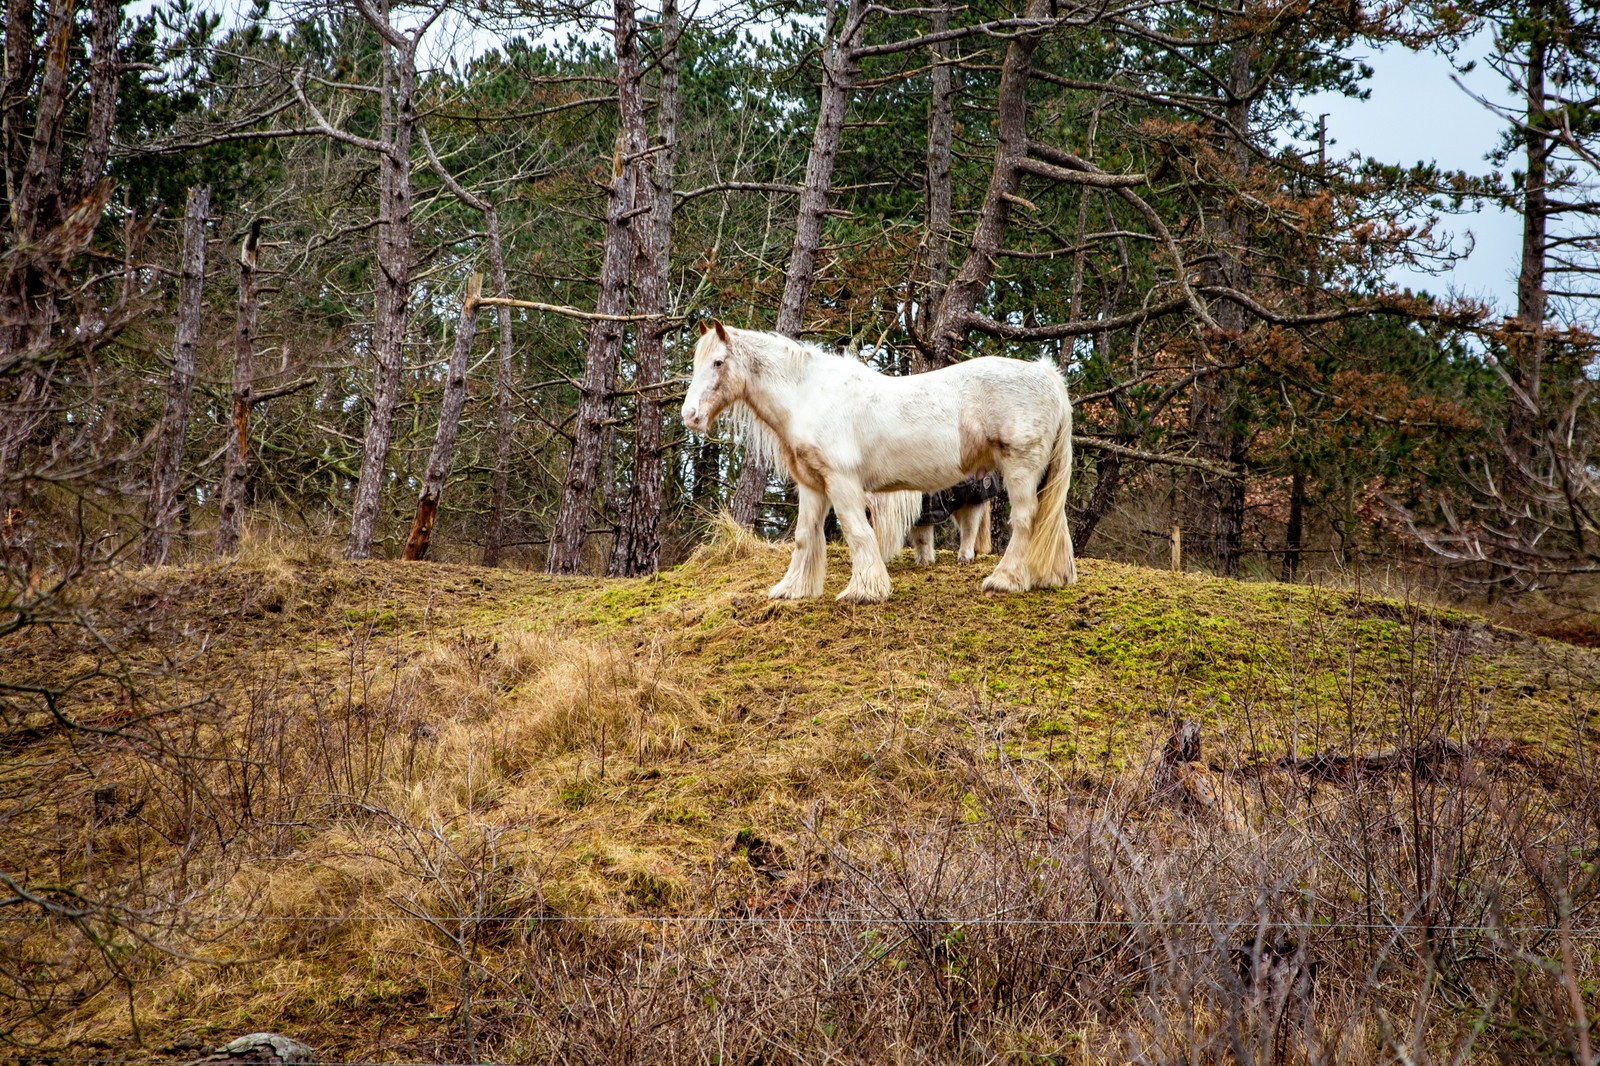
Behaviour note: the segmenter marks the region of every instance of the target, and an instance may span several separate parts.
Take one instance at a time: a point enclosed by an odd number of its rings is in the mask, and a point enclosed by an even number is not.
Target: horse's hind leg
[[[865,495],[859,483],[836,477],[828,481],[828,492],[849,547],[852,567],[852,578],[837,599],[843,603],[875,603],[887,600],[890,593],[890,581],[874,531],[866,516]]]
[[[1038,499],[1037,493],[1041,472],[1039,466],[1007,461],[1002,468],[1003,479],[1010,498],[1011,537],[1007,549],[995,570],[982,583],[982,591],[997,593],[1021,592],[1029,590],[1033,584],[1033,577],[1026,563],[1027,552],[1037,511]]]
[[[989,505],[987,501],[955,511],[954,517],[960,536],[960,545],[957,556],[958,563],[968,563],[974,561],[980,535],[984,527]]]
[[[799,504],[795,532],[795,548],[787,571],[783,579],[769,590],[768,597],[776,599],[799,599],[819,597],[823,594],[826,572],[826,551],[824,528],[828,499],[825,494],[800,485],[798,489]]]
[[[911,536],[915,552],[914,563],[919,566],[931,565],[935,560],[934,535],[935,531],[933,525],[918,525],[913,528]]]

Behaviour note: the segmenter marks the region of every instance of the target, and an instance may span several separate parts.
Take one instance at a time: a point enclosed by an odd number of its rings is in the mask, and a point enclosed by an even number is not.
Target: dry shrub
[[[740,524],[725,510],[709,518],[705,542],[690,555],[689,565],[705,568],[710,567],[727,566],[754,556],[790,550],[791,545],[766,540]]]

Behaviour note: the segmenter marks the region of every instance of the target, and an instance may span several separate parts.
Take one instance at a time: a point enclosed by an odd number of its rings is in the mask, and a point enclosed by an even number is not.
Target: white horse
[[[1075,582],[1077,574],[1064,511],[1071,469],[1071,410],[1063,375],[1047,360],[1031,363],[987,356],[909,378],[883,376],[860,363],[778,335],[726,327],[720,321],[702,329],[681,417],[689,429],[704,432],[726,410],[744,426],[748,448],[780,465],[797,482],[799,499],[794,552],[786,575],[769,593],[771,598],[808,599],[823,594],[826,564],[823,524],[831,502],[850,549],[853,575],[837,600],[848,603],[883,602],[891,587],[883,559],[902,544],[881,542],[866,514],[867,493],[876,493],[906,519],[879,520],[879,534],[897,526],[901,539],[920,509],[919,493],[948,487],[977,470],[998,469],[1010,494],[1012,535],[1006,554],[981,587],[988,592],[1017,592]]]

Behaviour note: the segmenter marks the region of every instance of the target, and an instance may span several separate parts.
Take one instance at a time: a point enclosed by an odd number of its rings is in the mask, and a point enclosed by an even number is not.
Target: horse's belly
[[[957,434],[951,433],[948,440],[894,441],[885,443],[867,456],[863,471],[865,487],[870,491],[934,491],[945,488],[965,477],[967,472],[962,469],[960,442]]]

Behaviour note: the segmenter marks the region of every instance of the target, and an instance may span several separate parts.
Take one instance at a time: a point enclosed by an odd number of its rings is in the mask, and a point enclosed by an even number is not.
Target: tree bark
[[[1290,500],[1290,510],[1286,533],[1286,548],[1282,565],[1281,578],[1285,583],[1291,583],[1295,580],[1302,552],[1305,493],[1305,473],[1297,464],[1291,473]]]
[[[30,139],[24,133],[33,72],[33,0],[9,0],[6,6],[6,30],[4,52],[4,69],[0,73],[0,133],[3,137],[3,147],[7,197],[20,187]]]
[[[559,508],[552,531],[546,569],[551,574],[575,574],[581,569],[584,538],[593,512],[597,478],[605,444],[624,323],[603,319],[594,321],[589,332],[576,426]],[[646,149],[637,28],[632,0],[614,0],[614,29],[621,122],[609,191],[597,313],[621,317],[626,309],[633,244],[633,190]]]
[[[1121,483],[1122,457],[1109,453],[1101,453],[1096,460],[1097,479],[1094,491],[1077,525],[1073,528],[1072,537],[1075,551],[1081,552],[1087,547],[1099,524],[1115,505]]]
[[[252,221],[241,247],[239,258],[240,270],[239,299],[235,328],[231,396],[232,424],[225,457],[216,551],[220,559],[237,551],[246,503],[249,427],[253,399],[255,342],[259,299],[258,257],[262,219]]]
[[[1200,550],[1210,554],[1214,571],[1226,576],[1236,576],[1242,553],[1245,489],[1244,480],[1218,479],[1197,471],[1190,473],[1187,495],[1188,529]],[[1234,421],[1238,386],[1233,377],[1204,362],[1209,356],[1203,353],[1191,399],[1190,432],[1198,455],[1242,469],[1246,458],[1246,438]],[[1248,178],[1251,166],[1250,147],[1242,137],[1249,127],[1252,95],[1251,69],[1254,40],[1236,41],[1231,47],[1225,114],[1229,125],[1218,133],[1231,166],[1230,180],[1241,185]],[[1218,255],[1205,269],[1209,281],[1248,294],[1252,288],[1252,270],[1249,257],[1249,225],[1236,193],[1224,189],[1223,202],[1216,211],[1213,238]],[[1248,312],[1233,301],[1218,300],[1212,312],[1229,345],[1240,342],[1249,326]]]
[[[483,545],[482,566],[493,567],[499,565],[505,533],[505,517],[511,456],[513,409],[512,384],[513,377],[512,308],[500,305],[496,308],[498,329],[498,354],[495,383],[495,462],[491,483],[491,507]],[[489,238],[491,277],[497,297],[510,298],[498,214],[491,204],[485,212]]]
[[[171,371],[163,413],[158,432],[151,492],[141,551],[141,562],[148,567],[165,564],[170,548],[171,530],[179,510],[179,489],[189,409],[193,389],[202,315],[206,244],[206,227],[210,196],[209,186],[196,186],[189,191],[185,217],[177,325]]]
[[[48,415],[53,390],[45,357],[56,319],[53,279],[60,264],[42,261],[36,251],[41,237],[60,221],[61,149],[66,101],[69,48],[72,30],[71,7],[67,0],[52,0],[47,19],[43,69],[34,88],[33,5],[27,0],[8,5],[3,98],[9,232],[0,299],[0,370],[17,370],[0,381],[0,518],[10,506],[5,484],[21,465],[23,452]],[[35,104],[33,127],[27,128],[28,103]]]
[[[1536,412],[1542,405],[1546,307],[1547,233],[1551,208],[1549,193],[1549,160],[1558,143],[1545,132],[1547,86],[1548,46],[1543,28],[1546,16],[1544,0],[1530,0],[1527,16],[1530,26],[1542,28],[1530,31],[1524,90],[1524,127],[1521,134],[1526,165],[1523,181],[1523,238],[1517,286],[1518,305],[1516,327],[1508,338],[1508,374],[1527,399],[1510,398],[1505,431],[1516,465],[1529,472],[1537,469],[1536,457],[1543,443]]]
[[[1042,31],[1019,33],[1010,39],[1002,65],[997,96],[996,153],[987,192],[974,230],[969,253],[940,302],[931,335],[925,338],[928,350],[925,354],[930,368],[940,368],[955,363],[958,349],[964,345],[970,330],[970,317],[993,278],[1015,195],[1020,186],[1028,150],[1026,95],[1032,56],[1042,38]],[[1051,0],[1029,0],[1025,19],[1046,19],[1050,12]]]
[[[501,303],[496,306],[499,339],[495,392],[496,424],[495,461],[491,485],[491,509],[483,544],[482,566],[498,566],[503,541],[505,506],[510,465],[513,357],[511,307]],[[439,179],[459,201],[484,215],[491,272],[496,296],[503,300],[510,299],[499,216],[493,202],[465,188],[448,170],[434,149],[425,126],[418,126],[417,134],[430,167]],[[479,292],[473,289],[468,295],[475,301],[479,299]],[[415,524],[411,536],[417,535]],[[435,495],[435,509],[439,498]]]
[[[663,379],[663,349],[673,221],[673,201],[679,97],[678,14],[675,0],[664,0],[661,19],[660,91],[657,112],[661,147],[654,155],[648,181],[643,174],[635,187],[641,201],[635,210],[650,206],[649,225],[639,227],[636,242],[634,308],[637,314],[661,316],[636,325],[634,457],[627,510],[610,564],[611,575],[630,576],[655,572],[660,566],[660,525],[663,506],[664,465],[662,451],[663,425],[659,386]]]
[[[404,345],[409,323],[411,274],[413,267],[411,157],[417,78],[415,59],[416,41],[399,34],[389,22],[387,4],[375,11],[363,5],[357,5],[383,39],[384,73],[380,94],[381,129],[378,247],[375,275],[375,317],[372,343],[375,365],[373,386],[345,558],[353,560],[371,558],[404,362]]]
[[[919,300],[920,310],[915,323],[919,337],[928,334],[937,309],[942,302],[949,282],[953,211],[952,161],[953,156],[955,79],[947,41],[930,45],[931,61],[926,168],[926,226],[923,245],[925,289]],[[931,17],[930,32],[937,34],[949,30],[950,15],[949,4],[945,3]],[[913,372],[922,372],[934,368],[920,346],[913,356]]]
[[[512,428],[512,401],[510,385],[514,368],[510,343],[510,307],[495,307],[494,312],[499,328],[499,358],[494,365],[494,475],[490,482],[490,524],[483,535],[483,566],[498,567],[502,544],[506,543],[506,490],[510,477],[510,432]],[[490,276],[494,283],[494,295],[509,299],[510,289],[506,281],[506,252],[502,247],[498,213],[491,204],[484,217],[490,231]]]
[[[72,5],[70,0],[52,0],[48,18],[44,67],[38,91],[32,142],[22,169],[21,179],[14,192],[12,205],[22,241],[31,245],[59,217],[62,194],[62,157],[69,86],[68,54],[72,36]],[[31,26],[23,43],[32,41]]]
[[[798,207],[793,243],[775,327],[777,332],[796,339],[801,332],[822,241],[822,232],[846,113],[860,64],[856,51],[860,44],[868,11],[866,0],[848,0],[840,30],[832,36],[823,57],[823,81],[819,110]],[[728,510],[741,526],[754,526],[771,472],[762,462],[747,458]]]
[[[693,481],[690,498],[692,506],[708,514],[717,508],[718,490],[721,486],[720,476],[722,455],[720,445],[716,440],[704,439],[696,451],[693,467]]]
[[[426,557],[437,516],[439,503],[451,463],[461,414],[465,404],[469,361],[476,332],[482,276],[475,273],[469,280],[467,293],[463,302],[451,356],[447,369],[445,386],[436,434],[426,471],[413,524],[402,553],[402,560],[417,561]]]
[[[91,0],[91,30],[90,111],[77,180],[71,196],[73,202],[86,196],[101,178],[108,159],[115,122],[118,80],[122,73],[117,50],[117,39],[120,26],[121,0]]]

